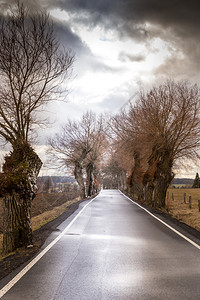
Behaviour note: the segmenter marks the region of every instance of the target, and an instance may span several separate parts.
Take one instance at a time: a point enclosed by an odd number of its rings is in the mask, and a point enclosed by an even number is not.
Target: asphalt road
[[[1,299],[8,300],[30,300],[34,299],[49,300],[80,300],[119,299],[119,300],[132,299],[152,300],[179,299],[196,300],[200,299],[200,250],[195,247],[136,205],[131,202],[116,190],[104,190],[77,216],[81,208],[61,225],[50,237],[44,247],[59,235],[60,233],[76,215],[76,220],[57,242]],[[82,202],[82,207],[88,202]]]

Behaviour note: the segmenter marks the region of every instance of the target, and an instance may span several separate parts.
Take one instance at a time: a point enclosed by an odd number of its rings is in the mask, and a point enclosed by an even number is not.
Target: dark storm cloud
[[[23,2],[27,5],[38,8],[41,7],[49,9],[54,8],[59,8],[73,14],[73,18],[78,22],[83,23],[88,26],[100,25],[106,29],[111,28],[117,30],[122,37],[129,36],[142,39],[149,38],[153,35],[157,34],[165,34],[165,32],[162,33],[161,30],[171,29],[173,31],[180,37],[190,36],[199,36],[199,30],[200,22],[199,11],[200,5],[198,0],[192,0],[188,1],[184,0],[170,0],[166,1],[156,0],[102,0],[95,1],[87,0],[29,0]],[[4,6],[15,1],[11,0],[2,0],[0,3]],[[159,26],[159,28],[155,27],[150,29],[147,25],[147,23]]]
[[[106,30],[110,29],[118,33],[118,38],[124,40],[131,38],[141,43],[145,43],[147,47],[151,48],[151,42],[153,38],[160,38],[170,44],[172,48],[168,50],[171,51],[171,57],[157,70],[157,74],[173,76],[172,74],[176,74],[185,76],[185,73],[199,80],[200,54],[199,50],[200,46],[200,41],[199,37],[200,33],[200,4],[198,0],[172,0],[165,1],[157,0],[103,0],[96,1],[84,0],[63,0],[51,1],[45,0],[53,7],[58,7],[70,13],[73,21],[93,29],[97,25]],[[124,59],[131,59],[127,55]],[[176,53],[173,52],[175,48]]]
[[[156,0],[101,0],[96,1],[86,0],[28,0],[24,2],[31,7],[51,9],[58,8],[67,12],[70,17],[70,22],[78,26],[83,25],[92,28],[98,25],[105,30],[111,29],[118,33],[118,38],[124,40],[131,38],[145,44],[150,48],[152,39],[158,37],[165,41],[171,45],[171,57],[156,71],[166,75],[165,68],[169,65],[168,71],[181,73],[184,72],[197,74],[195,71],[199,69],[200,59],[200,52],[198,51],[200,46],[199,36],[200,30],[200,5],[198,0],[170,0],[166,1]],[[90,50],[80,39],[77,35],[73,36],[74,33],[68,31],[68,38],[73,43],[69,46],[75,50],[81,59],[83,58],[90,59],[90,65],[96,67],[95,63],[101,68],[107,68],[103,64],[97,61],[91,54]],[[140,56],[136,57],[130,54],[118,58],[133,61],[142,61],[144,57]],[[4,8],[7,4],[15,2],[12,0],[0,1]],[[60,35],[67,36],[62,29]],[[86,67],[83,62],[82,70]],[[173,47],[177,51],[173,54]],[[66,24],[63,26],[68,30]],[[183,64],[183,56],[184,58],[184,67]]]
[[[120,31],[121,34],[133,36],[136,34],[136,37],[147,37],[151,33],[145,25],[147,22],[160,25],[164,28],[173,28],[181,35],[186,31],[192,34],[197,34],[200,23],[199,13],[200,3],[196,0],[188,1],[182,0],[170,1],[152,0],[109,0],[111,1],[103,0],[98,1],[80,0],[58,0],[53,2],[62,9],[69,11],[79,16],[81,22],[94,25],[99,24],[103,26],[108,26]]]
[[[114,68],[111,68],[94,56],[90,49],[81,39],[77,34],[73,32],[71,28],[71,24],[66,21],[60,21],[54,18],[54,27],[56,35],[61,44],[65,47],[72,50],[75,55],[75,60],[74,67],[75,71],[74,76],[78,74],[80,76],[84,74],[85,70],[91,69],[94,71],[101,71],[118,72],[118,70]],[[41,11],[44,9],[48,10],[52,8],[57,8],[57,2],[55,1],[51,5],[51,1],[45,0],[41,1],[37,0],[29,0],[27,1],[21,1],[32,11]],[[16,6],[17,1],[13,0],[0,0],[0,13],[6,13],[7,10]]]
[[[72,31],[69,24],[66,22],[61,22],[57,20],[54,20],[54,27],[56,35],[61,44],[68,48],[72,49],[73,50],[76,52],[76,55],[90,55],[90,49],[86,46],[88,45],[84,44],[78,35],[72,32]]]

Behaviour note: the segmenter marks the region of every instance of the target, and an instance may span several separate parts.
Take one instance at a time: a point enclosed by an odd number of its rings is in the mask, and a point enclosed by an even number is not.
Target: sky
[[[66,103],[52,103],[47,110],[52,126],[42,132],[38,138],[38,153],[43,157],[47,136],[59,130],[60,124],[64,124],[68,118],[78,119],[86,110],[92,110],[98,113],[116,113],[128,103],[129,99],[134,99],[137,92],[141,87],[146,89],[170,79],[179,80],[186,79],[199,84],[200,76],[200,6],[197,0],[170,0],[166,1],[156,0],[101,0],[97,1],[87,0],[26,0],[25,4],[32,9],[46,9],[54,20],[57,37],[63,45],[74,52],[76,57],[71,78],[65,83],[70,92]],[[5,11],[12,0],[0,0],[0,12]]]

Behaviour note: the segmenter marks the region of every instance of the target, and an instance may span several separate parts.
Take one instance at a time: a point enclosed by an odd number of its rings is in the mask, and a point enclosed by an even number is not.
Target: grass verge
[[[66,211],[67,211],[68,207],[77,202],[80,201],[80,197],[79,197],[72,200],[68,201],[61,205],[53,208],[52,210],[46,211],[43,213],[32,218],[31,217],[31,222],[33,231],[34,231],[40,228],[44,225],[60,216],[61,215]],[[3,256],[2,253],[3,238],[3,234],[0,234],[0,261],[4,258],[13,254],[14,253],[10,253],[6,256]]]
[[[166,205],[169,215],[190,226],[200,231],[200,214],[198,204],[198,200],[200,200],[200,190],[199,188],[195,189],[183,189],[169,188],[167,194]],[[191,208],[189,208],[189,197],[191,197]],[[186,202],[184,202],[184,195],[185,193],[185,198]]]

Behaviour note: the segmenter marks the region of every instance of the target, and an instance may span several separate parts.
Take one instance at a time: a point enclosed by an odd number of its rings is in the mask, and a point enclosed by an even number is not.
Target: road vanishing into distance
[[[94,200],[82,202],[78,210],[72,215],[53,232],[34,261],[24,269],[9,282],[10,277],[2,280],[0,284],[2,300],[30,300],[35,299],[50,300],[86,300],[117,299],[122,300],[131,299],[152,300],[179,299],[196,300],[200,299],[200,252],[198,245],[192,244],[162,223],[136,204],[132,202],[119,191],[115,190],[103,190]],[[8,284],[3,288],[3,284]]]

